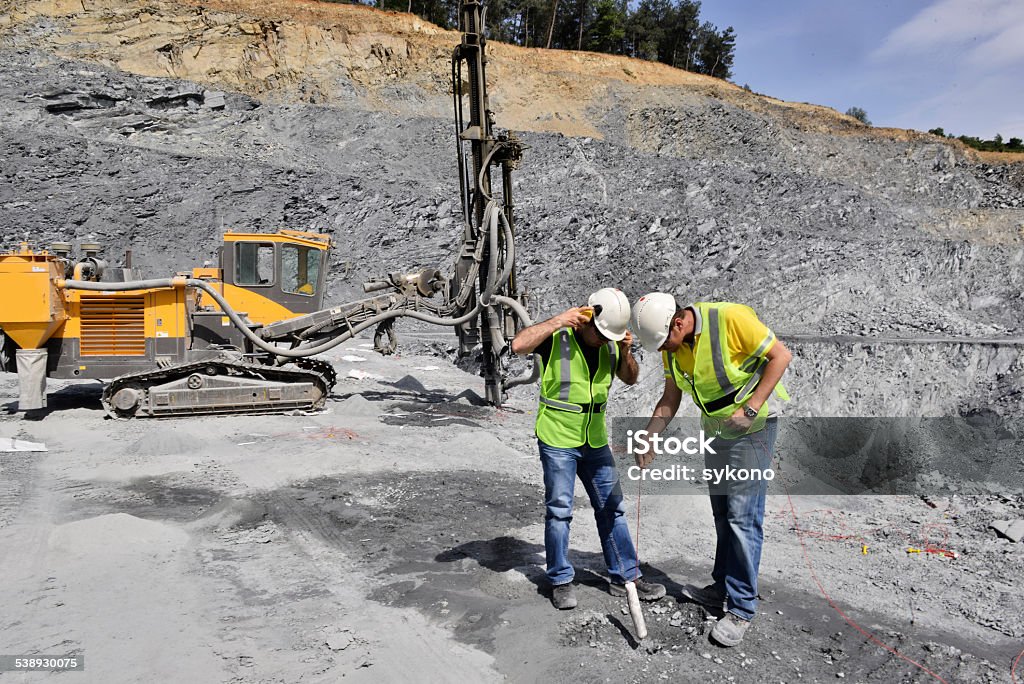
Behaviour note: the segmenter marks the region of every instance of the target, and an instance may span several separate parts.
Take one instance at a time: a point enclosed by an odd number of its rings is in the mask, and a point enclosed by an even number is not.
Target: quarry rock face
[[[1023,361],[1017,347],[870,344],[871,337],[1019,336],[1024,315],[1024,176],[1019,165],[981,161],[960,145],[913,131],[871,130],[827,108],[785,103],[749,93],[730,84],[654,64],[601,55],[531,50],[491,44],[488,71],[497,123],[519,131],[529,149],[514,182],[520,278],[532,295],[534,316],[546,316],[609,284],[634,297],[651,290],[669,291],[682,301],[738,300],[750,304],[778,334],[865,335],[868,344],[796,343],[791,381],[797,411],[810,415],[941,415],[989,405],[1004,413],[1018,411]],[[459,37],[410,17],[343,5],[156,4],[19,2],[0,28],[3,178],[0,200],[2,243],[99,240],[114,260],[127,249],[155,276],[213,260],[222,231],[291,228],[331,233],[335,241],[329,300],[359,298],[362,281],[398,268],[449,267],[461,229],[450,106],[449,53]],[[657,387],[646,387],[641,405]]]

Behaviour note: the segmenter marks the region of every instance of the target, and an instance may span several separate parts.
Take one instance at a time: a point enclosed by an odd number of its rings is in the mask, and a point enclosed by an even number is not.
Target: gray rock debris
[[[1011,521],[1005,520],[991,522],[991,528],[995,530],[1001,536],[1008,539],[1013,542],[1020,542],[1024,537],[1024,518]]]

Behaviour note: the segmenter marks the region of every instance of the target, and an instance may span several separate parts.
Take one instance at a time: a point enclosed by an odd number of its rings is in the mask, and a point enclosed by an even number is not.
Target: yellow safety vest
[[[762,405],[750,428],[745,433],[729,434],[723,425],[752,395],[760,380],[767,361],[763,356],[776,338],[771,333],[752,354],[737,364],[729,350],[724,318],[731,307],[742,307],[753,315],[754,311],[745,305],[727,302],[715,303],[694,303],[703,321],[703,330],[697,339],[694,351],[694,368],[692,377],[679,367],[674,354],[669,354],[672,376],[678,388],[691,397],[702,413],[702,428],[708,433],[731,439],[756,432],[764,428],[768,412],[768,401]],[[788,401],[789,395],[780,381],[774,391],[782,399]]]
[[[618,364],[618,347],[614,341],[603,345],[599,351],[599,365],[592,382],[589,367],[571,328],[561,328],[553,333],[551,349],[547,359],[542,359],[540,396],[535,427],[535,435],[546,444],[559,448],[573,448],[588,444],[592,447],[600,447],[608,444],[604,410],[615,369]]]

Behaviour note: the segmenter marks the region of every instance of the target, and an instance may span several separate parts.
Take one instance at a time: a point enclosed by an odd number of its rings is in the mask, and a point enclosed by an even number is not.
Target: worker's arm
[[[682,393],[676,384],[673,378],[666,378],[663,393],[656,406],[646,429],[648,433],[648,441],[653,436],[664,431],[678,410],[681,401]],[[649,449],[646,454],[635,453],[634,455],[637,465],[645,469],[654,459],[653,449]]]
[[[564,327],[578,329],[589,321],[589,317],[583,313],[588,307],[573,307],[545,321],[523,329],[518,332],[512,342],[511,347],[513,353],[520,355],[530,354],[557,330]]]
[[[637,362],[632,353],[632,348],[633,338],[632,333],[627,330],[624,339],[618,342],[619,361],[616,371],[616,376],[623,382],[628,385],[632,385],[636,383],[639,375],[639,370]]]
[[[756,389],[746,403],[755,410],[759,410],[771,394],[787,369],[792,359],[792,354],[781,341],[776,341],[766,355],[768,362],[764,369],[762,377]]]
[[[751,397],[747,400],[746,404],[758,412],[771,394],[787,369],[792,359],[792,355],[782,342],[777,340],[768,351],[765,357],[767,361],[761,378]],[[752,425],[753,419],[746,417],[741,406],[730,418],[727,422],[728,427],[745,431]]]

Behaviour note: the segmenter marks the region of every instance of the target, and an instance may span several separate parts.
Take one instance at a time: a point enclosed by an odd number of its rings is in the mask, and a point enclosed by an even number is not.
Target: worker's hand
[[[743,407],[739,407],[723,425],[723,433],[729,434],[742,435],[746,433],[752,425],[754,419],[747,417],[744,412]]]
[[[627,330],[623,339],[617,342],[621,351],[626,351],[630,349],[633,343],[633,337],[631,332]]]
[[[558,315],[557,320],[560,327],[568,327],[575,330],[579,329],[588,323],[592,314],[587,314],[593,310],[589,307],[573,307]]]
[[[655,456],[654,449],[649,447],[646,453],[634,452],[634,458],[637,465],[641,468],[647,468],[653,461]]]

